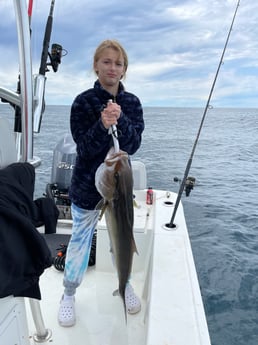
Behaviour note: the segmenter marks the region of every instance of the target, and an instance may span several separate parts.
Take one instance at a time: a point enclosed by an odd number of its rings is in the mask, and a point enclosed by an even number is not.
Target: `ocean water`
[[[189,197],[182,195],[182,200],[204,304],[212,345],[258,345],[258,170],[258,109],[217,109],[213,108],[208,111],[194,155],[189,175],[196,177],[196,184]],[[179,184],[174,181],[174,177],[182,178],[194,144],[204,109],[176,108],[144,108],[144,114],[146,127],[141,148],[133,158],[142,160],[147,167],[148,185],[155,188],[179,191]],[[69,106],[47,106],[40,133],[35,136],[34,154],[42,158],[42,164],[37,168],[35,197],[42,196],[51,176],[53,151],[57,143],[69,130]],[[0,114],[12,118],[12,110],[6,105],[0,105]]]

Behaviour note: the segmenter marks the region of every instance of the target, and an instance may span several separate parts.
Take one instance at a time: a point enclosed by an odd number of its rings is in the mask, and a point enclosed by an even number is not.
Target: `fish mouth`
[[[115,152],[115,150],[113,146],[109,151],[104,161],[108,166],[109,166],[115,163],[121,159],[127,159],[129,165],[129,157],[127,152],[120,150],[118,151],[120,152]]]

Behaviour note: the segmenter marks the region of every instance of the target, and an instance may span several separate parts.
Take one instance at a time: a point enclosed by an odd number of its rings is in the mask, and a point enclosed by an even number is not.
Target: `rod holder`
[[[42,343],[47,341],[51,338],[52,334],[52,332],[50,329],[46,329],[43,319],[41,311],[41,309],[39,301],[34,299],[29,299],[31,311],[35,326],[36,330],[36,332],[33,336],[34,341],[38,343]]]

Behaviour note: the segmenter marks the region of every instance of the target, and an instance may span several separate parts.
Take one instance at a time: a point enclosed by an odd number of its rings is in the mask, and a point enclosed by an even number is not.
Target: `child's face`
[[[122,56],[115,50],[111,48],[106,48],[103,52],[98,61],[94,63],[95,72],[97,73],[99,80],[101,84],[104,88],[107,87],[107,88],[116,86],[118,85],[120,80],[124,74],[125,72],[124,60]]]

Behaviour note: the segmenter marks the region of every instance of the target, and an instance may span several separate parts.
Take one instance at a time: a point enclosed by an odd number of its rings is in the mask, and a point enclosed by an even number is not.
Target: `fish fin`
[[[134,238],[132,240],[133,244],[132,242],[132,248],[134,254],[134,252],[138,255],[139,255],[136,245]]]
[[[102,198],[97,204],[95,207],[95,210],[101,210],[103,208],[104,204],[104,199]]]
[[[119,290],[117,288],[113,293],[112,295],[115,296],[120,296]]]
[[[137,203],[135,199],[133,199],[133,206],[136,208],[140,208],[140,207]]]
[[[108,203],[103,200],[105,199],[101,199],[98,203],[95,208],[97,210],[101,210],[99,217],[99,220],[101,220],[103,216],[106,209]]]

